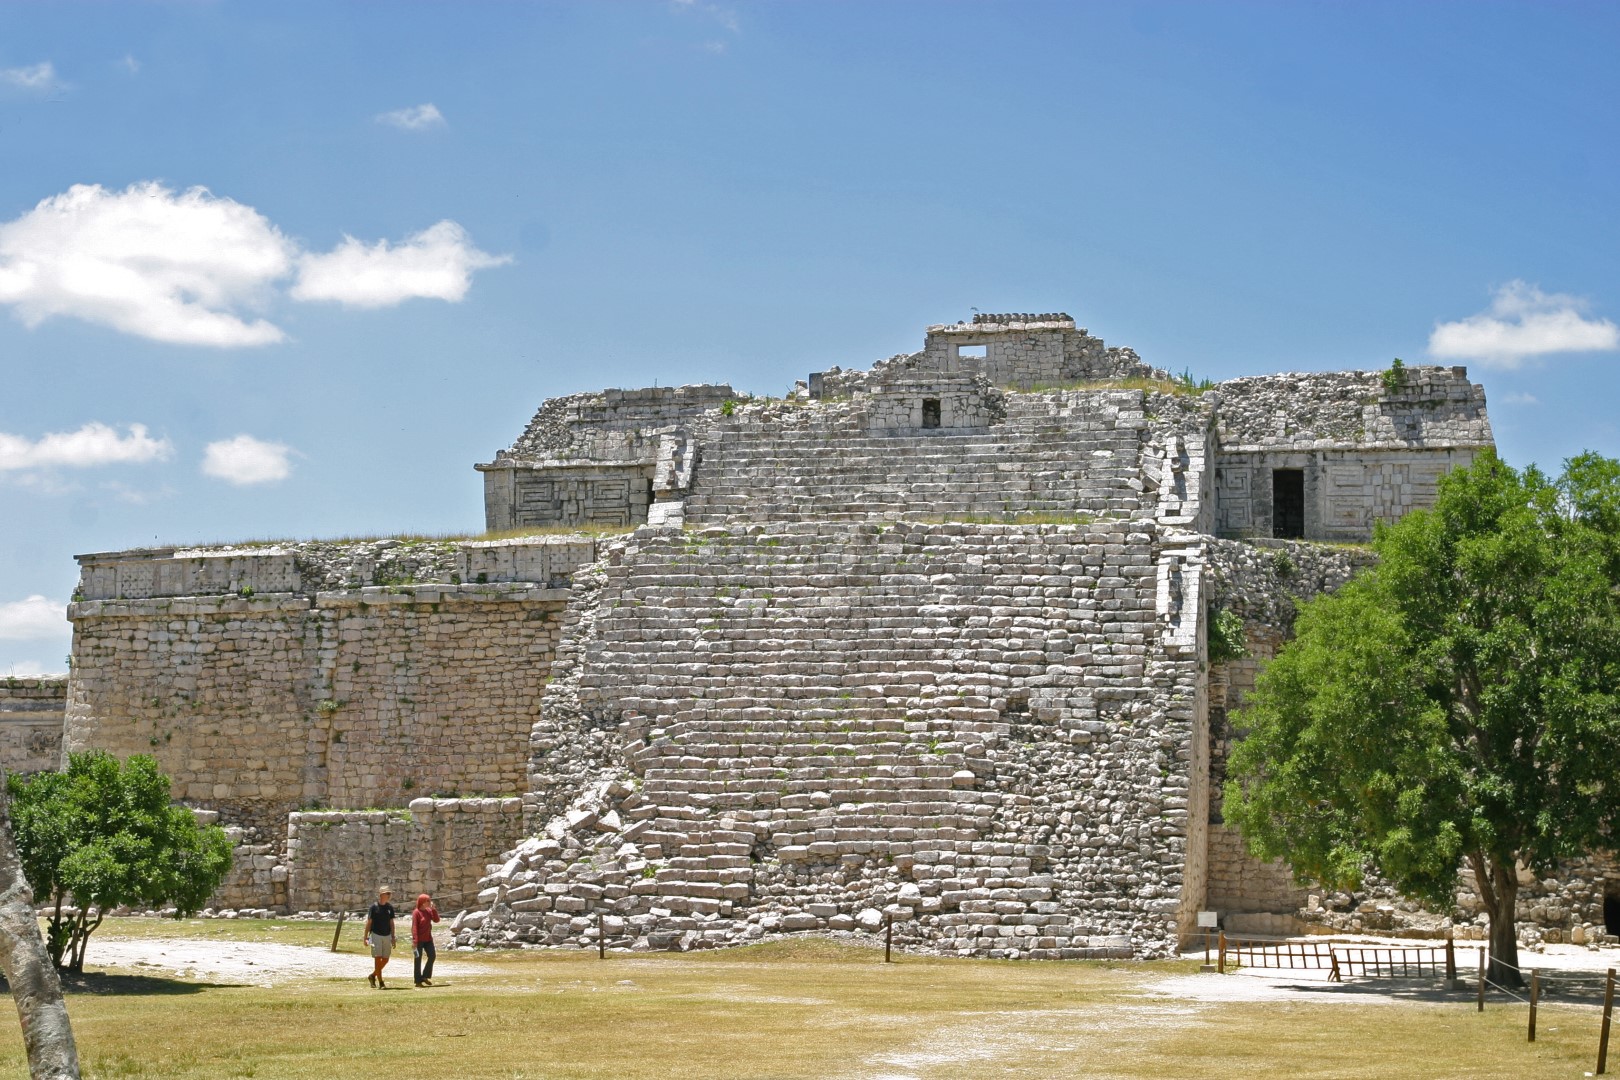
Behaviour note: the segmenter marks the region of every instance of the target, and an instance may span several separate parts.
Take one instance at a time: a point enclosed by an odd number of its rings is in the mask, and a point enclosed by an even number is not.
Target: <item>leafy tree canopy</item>
[[[13,830],[23,869],[37,899],[53,907],[46,937],[52,960],[63,968],[81,971],[86,943],[107,910],[118,906],[175,907],[177,915],[194,913],[219,886],[231,865],[231,844],[219,826],[199,826],[190,810],[170,803],[170,783],[151,756],[137,755],[122,764],[102,750],[71,754],[64,772],[8,777]]]
[[[1612,846],[1620,828],[1620,584],[1620,463],[1590,453],[1571,460],[1556,480],[1531,467],[1519,473],[1488,453],[1442,479],[1436,505],[1375,531],[1378,563],[1336,592],[1302,604],[1293,641],[1264,669],[1236,722],[1249,729],[1231,757],[1223,810],[1257,856],[1285,859],[1300,877],[1352,889],[1369,866],[1406,894],[1447,910],[1453,905],[1459,864],[1470,869],[1491,921],[1492,978],[1506,984],[1518,983],[1515,911],[1519,864],[1544,875],[1565,858]]]

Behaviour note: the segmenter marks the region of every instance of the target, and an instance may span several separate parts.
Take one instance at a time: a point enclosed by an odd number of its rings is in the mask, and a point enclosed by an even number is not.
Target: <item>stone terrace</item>
[[[684,510],[687,522],[831,520],[1040,512],[1127,518],[1141,511],[1140,457],[1152,426],[1142,390],[1078,390],[1004,395],[1005,420],[978,428],[870,430],[865,403],[742,408],[732,417],[716,422],[700,438],[697,470]]]

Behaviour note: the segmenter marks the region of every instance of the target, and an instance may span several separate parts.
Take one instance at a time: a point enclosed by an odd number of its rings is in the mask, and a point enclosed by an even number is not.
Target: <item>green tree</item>
[[[82,970],[85,947],[107,910],[120,906],[175,907],[177,915],[193,914],[222,882],[231,865],[231,844],[219,826],[199,826],[190,810],[170,803],[170,783],[151,756],[135,755],[122,764],[102,750],[71,754],[65,771],[8,779],[16,844],[25,874],[36,896],[53,908],[47,926],[47,945],[52,961],[66,970]]]
[[[1450,911],[1460,865],[1469,870],[1490,919],[1491,978],[1503,985],[1519,985],[1515,920],[1519,865],[1544,875],[1565,858],[1612,846],[1620,821],[1620,715],[1620,463],[1589,454],[1571,460],[1556,481],[1532,467],[1518,473],[1488,453],[1442,479],[1437,504],[1375,532],[1378,563],[1338,591],[1301,605],[1295,637],[1265,669],[1236,722],[1248,730],[1231,757],[1223,810],[1257,856],[1284,859],[1299,876],[1338,888],[1355,888],[1369,866],[1409,896]]]

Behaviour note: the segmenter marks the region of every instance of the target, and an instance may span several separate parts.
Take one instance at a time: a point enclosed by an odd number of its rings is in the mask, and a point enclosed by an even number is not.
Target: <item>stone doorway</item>
[[[1304,539],[1304,474],[1302,469],[1274,469],[1273,474],[1273,537],[1284,539]]]

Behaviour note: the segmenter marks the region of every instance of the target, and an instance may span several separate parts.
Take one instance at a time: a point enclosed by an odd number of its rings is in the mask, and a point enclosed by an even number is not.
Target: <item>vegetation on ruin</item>
[[[69,1001],[87,1078],[153,1080],[369,1080],[373,1078],[537,1080],[684,1080],[907,1076],[923,1080],[966,1080],[985,1076],[1127,1080],[1376,1076],[1397,1080],[1450,1076],[1528,1080],[1576,1075],[1592,1068],[1596,1012],[1546,1006],[1537,1043],[1525,1043],[1523,1009],[1493,1002],[1476,1014],[1470,993],[1432,1004],[1370,994],[1355,1003],[1211,1002],[1152,993],[1152,983],[1194,970],[1184,962],[1156,964],[950,960],[900,954],[887,966],[880,951],[809,938],[705,953],[616,955],[600,962],[593,952],[440,953],[440,973],[432,989],[410,989],[408,956],[395,958],[388,992],[370,990],[362,976],[370,967],[353,921],[345,925],[340,955],[356,972],[351,978],[278,979],[267,956],[248,978],[181,979],[147,966],[68,979]],[[110,935],[186,935],[204,943],[303,944],[324,950],[332,939],[333,923],[124,919],[109,922]],[[0,1028],[0,1080],[26,1077],[17,1027]]]
[[[1223,607],[1213,607],[1209,610],[1207,624],[1207,651],[1209,664],[1219,664],[1250,655],[1245,640],[1243,619],[1237,612]]]
[[[1264,671],[1235,724],[1249,730],[1230,758],[1224,812],[1258,856],[1285,859],[1301,877],[1352,889],[1369,866],[1409,896],[1445,910],[1453,906],[1459,863],[1467,866],[1489,914],[1493,980],[1518,985],[1515,921],[1519,866],[1546,877],[1560,861],[1606,845],[1620,832],[1620,790],[1613,770],[1620,748],[1620,463],[1590,453],[1571,460],[1556,481],[1532,467],[1518,473],[1487,451],[1471,467],[1443,477],[1436,505],[1376,531],[1377,564],[1339,590],[1302,604],[1294,639]]]
[[[38,903],[50,910],[44,934],[51,961],[64,970],[82,970],[88,940],[102,923],[106,911],[118,907],[175,908],[181,915],[196,912],[223,881],[231,866],[231,843],[218,825],[200,826],[189,809],[171,805],[170,782],[150,756],[136,754],[123,763],[104,751],[72,752],[64,771],[7,777],[13,831],[23,870]]]
[[[1209,379],[1195,379],[1189,371],[1185,371],[1180,375],[1167,380],[1138,377],[1110,379],[1092,379],[1058,383],[1037,383],[1027,388],[1016,385],[1005,385],[1002,389],[1014,392],[1036,393],[1073,390],[1136,390],[1187,397],[1196,397],[1217,385]]]
[[[1096,515],[1082,512],[1050,511],[1032,511],[1014,512],[1010,511],[1001,514],[983,513],[963,513],[928,516],[911,520],[929,524],[953,523],[1019,525],[1090,525],[1101,519]]]
[[[1393,361],[1389,369],[1385,370],[1380,377],[1386,395],[1393,396],[1397,394],[1404,388],[1405,380],[1405,365],[1401,358],[1397,357]]]
[[[1207,378],[1195,378],[1189,369],[1184,368],[1182,372],[1174,377],[1173,382],[1181,394],[1194,396],[1199,395],[1215,387],[1215,382]]]
[[[419,545],[561,536],[609,536],[630,533],[636,526],[610,525],[584,523],[564,526],[529,526],[474,532],[417,533],[407,532],[388,534],[343,535],[330,537],[276,538],[258,537],[238,540],[179,545],[188,550],[245,549],[294,546],[304,544],[356,545],[393,541],[407,547]]]

